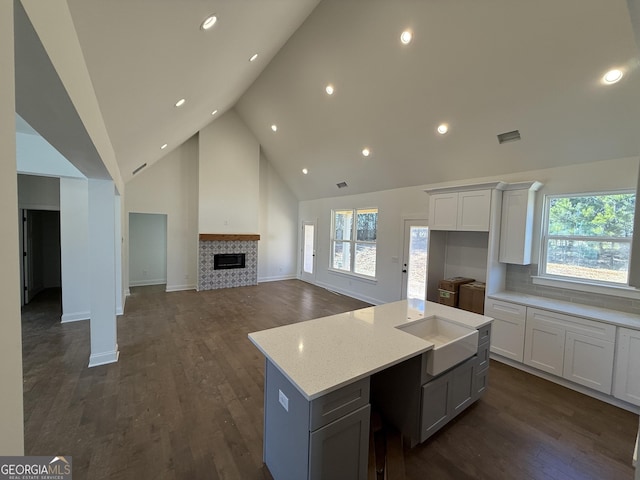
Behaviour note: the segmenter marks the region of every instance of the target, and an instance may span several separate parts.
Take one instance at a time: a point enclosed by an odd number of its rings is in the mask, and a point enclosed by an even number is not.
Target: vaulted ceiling
[[[321,0],[234,0],[136,1],[68,0],[68,5],[105,124],[124,182],[143,163],[150,165],[234,106],[261,144],[262,151],[300,200],[482,176],[639,155],[640,65],[626,0]],[[624,78],[614,85],[602,85],[602,75],[612,67],[624,71]],[[495,135],[519,129],[521,141],[499,144]],[[200,23],[212,12],[219,19],[211,30],[200,30]],[[414,37],[408,45],[400,43],[400,33],[409,29]],[[442,136],[435,129],[444,122],[450,130]],[[335,86],[333,96],[324,92],[327,84]],[[344,180],[349,186],[338,191],[336,184]],[[181,97],[187,100],[181,108],[174,105]],[[361,155],[364,148],[371,150],[368,157]]]

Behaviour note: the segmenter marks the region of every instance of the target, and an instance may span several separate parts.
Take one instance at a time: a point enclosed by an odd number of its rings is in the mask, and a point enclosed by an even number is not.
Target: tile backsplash
[[[640,315],[640,301],[636,300],[608,295],[571,290],[541,285],[537,285],[532,282],[532,276],[537,275],[538,269],[538,265],[533,264],[524,266],[511,264],[508,264],[506,271],[506,290],[531,295],[565,301],[578,304],[593,306],[631,313]]]

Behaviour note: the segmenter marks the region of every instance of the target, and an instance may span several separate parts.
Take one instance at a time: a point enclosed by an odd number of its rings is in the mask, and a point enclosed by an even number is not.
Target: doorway
[[[39,293],[46,289],[61,288],[61,254],[60,231],[60,211],[22,209],[21,213],[22,221],[22,228],[20,232],[22,251],[21,273],[22,283],[22,305],[26,305]]]
[[[428,262],[428,245],[429,231],[426,219],[404,219],[403,264],[403,271],[401,299],[414,298],[425,300],[426,296],[427,268]]]
[[[167,214],[129,213],[129,287],[167,284]]]
[[[316,242],[316,225],[314,221],[303,221],[302,227],[302,231],[301,274],[301,280],[314,284],[315,282],[316,260],[316,250],[315,246]]]

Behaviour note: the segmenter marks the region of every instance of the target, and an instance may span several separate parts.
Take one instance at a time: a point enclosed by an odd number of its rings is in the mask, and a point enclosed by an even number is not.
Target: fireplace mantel
[[[199,236],[199,240],[204,241],[256,241],[260,240],[260,234],[205,234],[201,233]]]

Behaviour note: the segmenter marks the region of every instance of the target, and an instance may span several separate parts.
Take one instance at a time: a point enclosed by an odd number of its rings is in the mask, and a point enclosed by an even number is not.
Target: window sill
[[[328,268],[328,272],[335,275],[347,277],[350,279],[354,279],[368,283],[373,284],[377,284],[377,278],[372,277],[368,277],[349,272],[344,271],[331,268]]]
[[[532,276],[532,280],[533,284],[591,293],[613,296],[632,299],[640,299],[640,290],[627,286],[605,285],[566,279],[554,278],[543,276]]]

